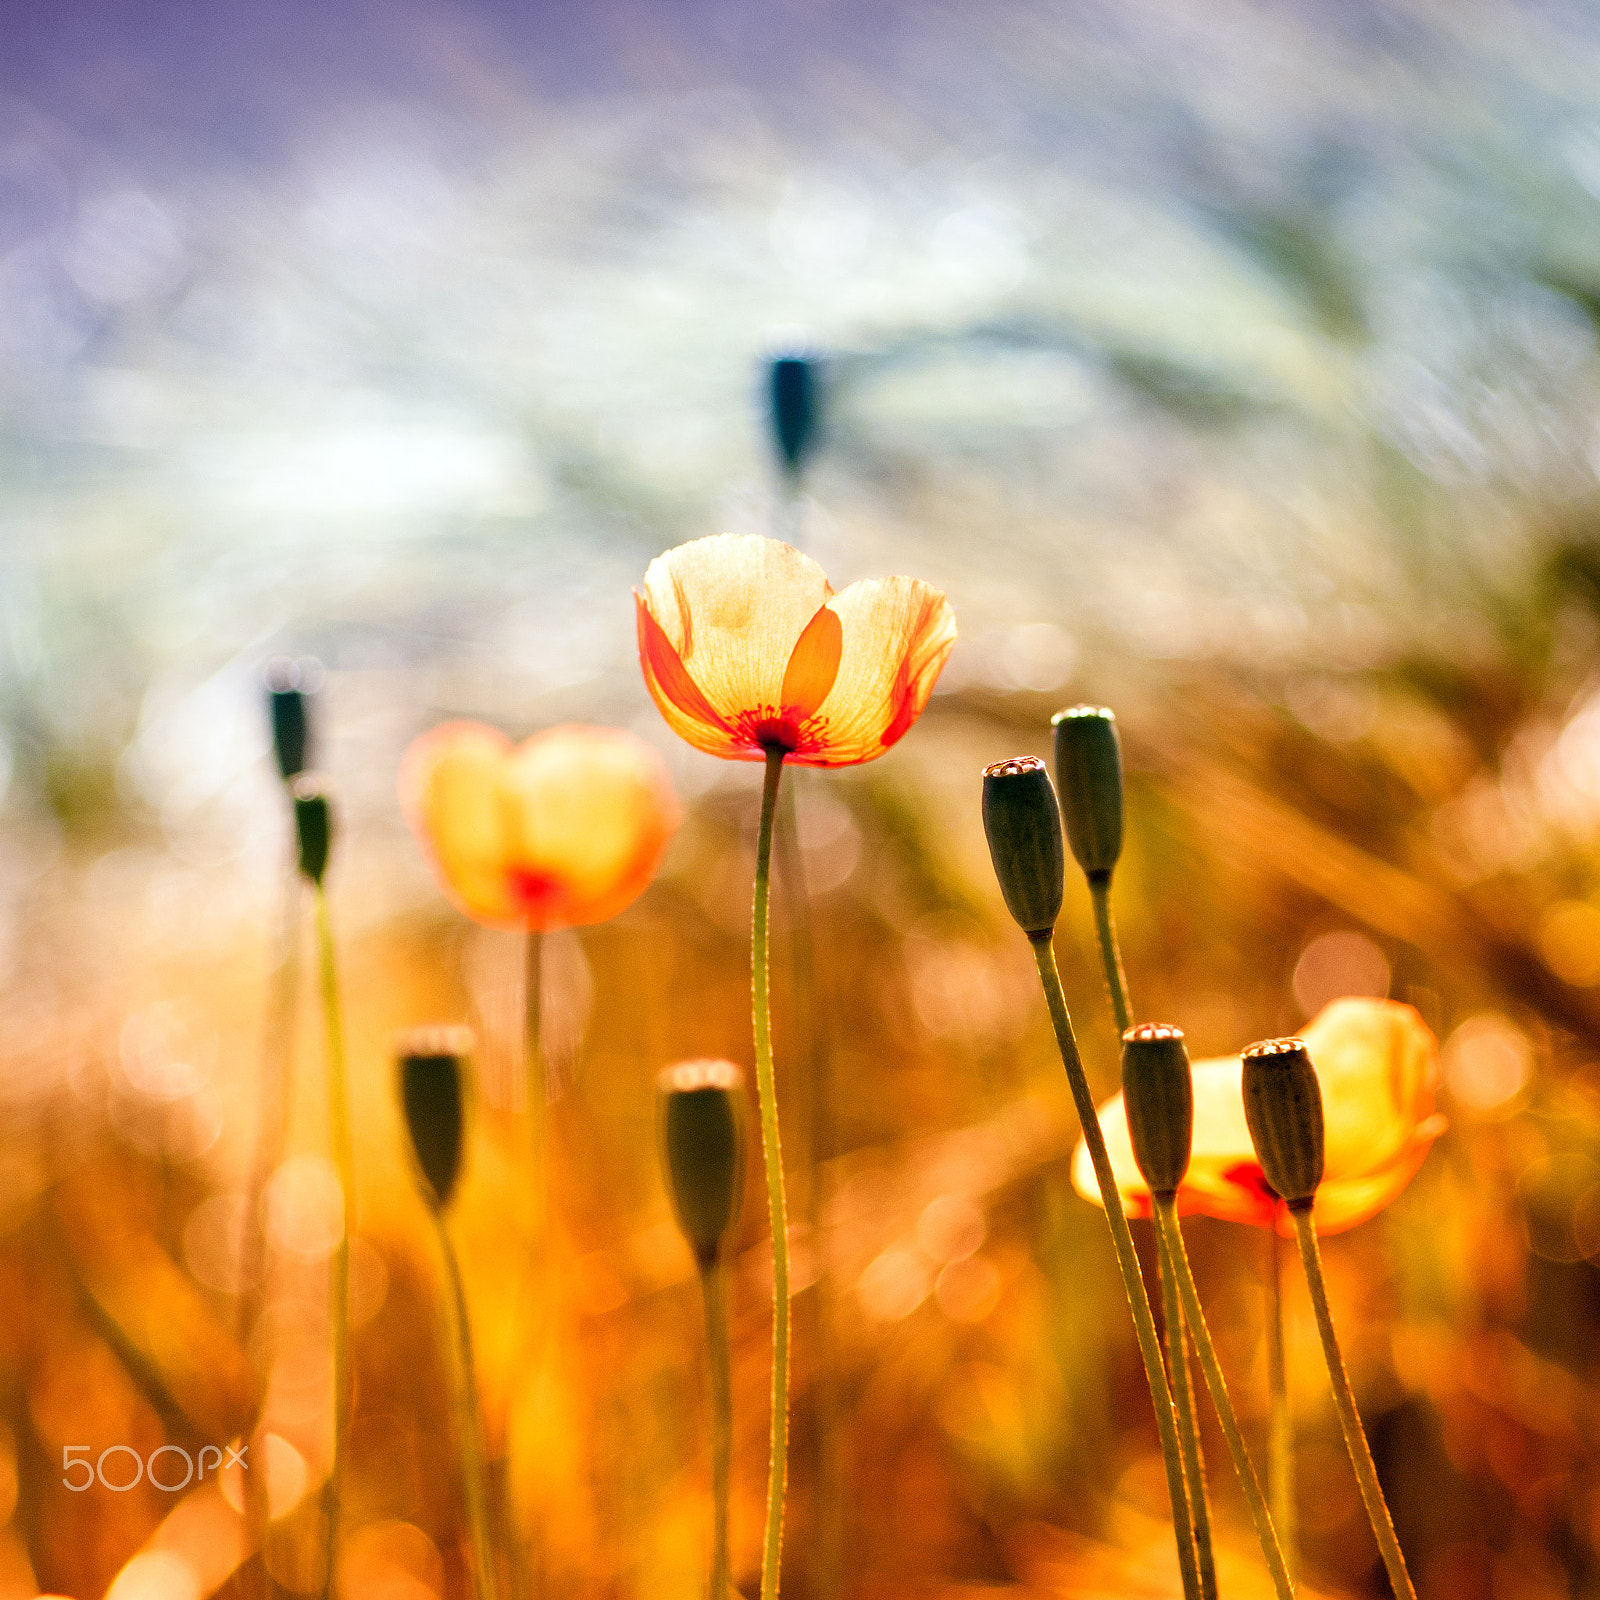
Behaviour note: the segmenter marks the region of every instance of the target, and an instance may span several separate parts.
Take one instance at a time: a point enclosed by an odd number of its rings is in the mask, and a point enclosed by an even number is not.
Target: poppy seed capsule
[[[1122,1036],[1122,1086],[1131,1143],[1137,1165],[1153,1195],[1163,1198],[1176,1192],[1189,1166],[1193,1123],[1193,1099],[1190,1066],[1182,1030],[1167,1024],[1143,1023],[1126,1030]]]
[[[299,870],[310,881],[320,887],[326,869],[331,843],[331,813],[327,796],[315,780],[302,775],[292,785],[297,839]]]
[[[658,1076],[661,1148],[673,1207],[679,1225],[701,1269],[714,1265],[736,1222],[742,1199],[744,1164],[744,1115],[743,1074],[731,1063],[719,1060],[694,1060],[664,1069]]]
[[[1019,757],[992,764],[983,771],[982,817],[996,875],[1009,911],[1030,938],[1052,932],[1061,908],[1064,889],[1064,853],[1060,812],[1045,764],[1035,757]]]
[[[787,472],[793,479],[798,477],[815,443],[820,420],[819,376],[817,362],[800,354],[775,357],[770,363],[768,376],[771,426],[778,451]]]
[[[1123,825],[1123,778],[1119,739],[1114,714],[1108,708],[1080,705],[1058,712],[1053,718],[1056,779],[1066,832],[1074,856],[1087,877],[1108,879],[1121,854]]]
[[[1278,1038],[1250,1045],[1242,1054],[1242,1093],[1247,1126],[1265,1179],[1292,1210],[1307,1209],[1322,1178],[1324,1163],[1324,1122],[1320,1085],[1305,1046],[1299,1038]]]
[[[464,1059],[472,1048],[472,1033],[462,1027],[436,1027],[415,1030],[403,1036],[397,1046],[400,1099],[413,1154],[423,1183],[425,1198],[438,1210],[448,1206],[459,1176],[462,1159],[464,1115],[463,1102]]]

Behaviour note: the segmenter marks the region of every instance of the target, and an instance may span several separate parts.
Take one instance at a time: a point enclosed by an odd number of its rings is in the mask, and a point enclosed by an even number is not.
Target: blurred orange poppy
[[[492,926],[537,931],[596,923],[616,915],[634,901],[649,883],[681,816],[663,761],[647,744],[625,730],[570,724],[550,728],[515,746],[498,730],[476,722],[458,721],[442,725],[413,742],[402,764],[399,785],[404,812],[449,895],[467,915]]]
[[[636,597],[640,657],[647,685],[669,726],[695,748],[724,758],[760,761],[771,747],[782,748],[789,762],[824,767],[862,763],[880,755],[909,729],[923,709],[957,636],[953,611],[943,592],[907,576],[860,581],[835,594],[818,564],[785,543],[755,536],[720,535],[696,540],[664,553],[651,563]]]
[[[1412,1007],[1384,1000],[1348,998],[1331,1002],[1301,1033],[1321,1085],[1325,1127],[1325,1175],[1315,1194],[1313,1213],[1319,1232],[1326,1234],[1350,1229],[1387,1206],[1406,1186],[1447,1122],[1432,1110],[1438,1074],[1437,1040]],[[1256,1159],[1242,1107],[1240,1056],[1199,1061],[1193,1065],[1194,1126],[1191,1161],[1176,1200],[1179,1211],[1270,1227],[1279,1208]],[[1133,1157],[1122,1095],[1102,1105],[1099,1115],[1120,1194],[1130,1217],[1151,1215],[1150,1194]],[[1100,1199],[1087,1150],[1081,1139],[1073,1159],[1073,1182],[1079,1193],[1098,1204]],[[1292,1226],[1282,1214],[1279,1229],[1291,1236]]]

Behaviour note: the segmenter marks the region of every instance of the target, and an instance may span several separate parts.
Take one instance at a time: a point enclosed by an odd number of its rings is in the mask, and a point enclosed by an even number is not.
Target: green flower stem
[[[1089,1149],[1130,1306],[1153,1403],[1167,1476],[1179,1563],[1186,1600],[1200,1600],[1200,1587],[1182,1458],[1173,1407],[1151,1309],[1089,1086],[1079,1055],[1054,956],[1050,932],[1029,935],[1086,1144]]]
[[[1269,1495],[1274,1521],[1290,1573],[1298,1567],[1293,1424],[1288,1402],[1283,1299],[1283,1240],[1276,1227],[1276,1215],[1270,1231],[1269,1257],[1270,1291],[1268,1356],[1271,1415],[1269,1439]]]
[[[1334,1330],[1323,1277],[1318,1240],[1309,1206],[1291,1211],[1329,1373],[1334,1400],[1360,1491],[1396,1600],[1417,1600],[1395,1533]]]
[[[790,1325],[786,1208],[770,1034],[768,954],[769,894],[774,817],[785,752],[773,747],[767,753],[757,850],[752,931],[752,997],[759,1108],[772,1240],[774,1312],[773,1316],[770,1457],[766,1523],[763,1551],[761,1600],[774,1600],[778,1593],[786,1476],[788,1414],[788,1348]]]
[[[526,934],[524,962],[524,1046],[531,1173],[529,1187],[529,1227],[532,1268],[539,1285],[549,1285],[548,1258],[548,1089],[543,1043],[542,986],[545,934],[532,928]],[[544,1594],[545,1580],[540,1548],[526,1539],[520,1527],[511,1462],[508,1458],[501,1473],[502,1507],[509,1551],[512,1592],[518,1596]],[[528,1342],[531,1347],[528,1365],[536,1369],[548,1328],[548,1316],[540,1316]]]
[[[728,1537],[730,1476],[732,1439],[731,1361],[724,1269],[720,1261],[702,1267],[700,1272],[705,1312],[712,1408],[712,1473],[714,1514],[712,1559],[709,1594],[711,1600],[727,1600],[730,1578]]]
[[[441,1211],[430,1207],[450,1285],[449,1310],[451,1340],[458,1369],[453,1387],[458,1438],[462,1454],[465,1503],[472,1546],[477,1600],[498,1600],[499,1589],[490,1534],[485,1463],[480,1416],[480,1404],[466,1300],[458,1259]]]
[[[1199,1580],[1204,1600],[1216,1600],[1217,1584],[1204,1473],[1187,1362],[1187,1344],[1184,1332],[1185,1321],[1172,1267],[1158,1233],[1158,1259],[1167,1336],[1168,1366],[1182,1452]],[[1109,897],[1111,873],[1098,872],[1087,875],[1095,917],[1097,940],[1113,1012],[1119,1034],[1131,1026],[1131,1011]]]
[[[1089,875],[1089,884],[1095,920],[1097,939],[1114,1016],[1119,1034],[1127,1030],[1132,1023],[1127,997],[1127,989],[1109,899],[1111,877],[1108,872]]]
[[[1295,1590],[1254,1468],[1247,1453],[1195,1287],[1177,1218],[1175,1199],[1170,1195],[1154,1196],[1157,1227],[1174,1266],[1183,1303],[1209,1389],[1242,1488],[1280,1600],[1291,1600]]]
[[[352,1389],[349,1316],[350,1224],[354,1206],[354,1170],[350,1123],[347,1064],[331,922],[326,891],[319,882],[314,889],[321,994],[326,1040],[330,1143],[341,1189],[341,1227],[333,1258],[330,1289],[330,1310],[334,1363],[334,1437],[333,1460],[325,1493],[326,1559],[322,1593],[325,1600],[332,1593],[339,1532],[339,1514]]]
[[[1205,1481],[1204,1463],[1199,1443],[1189,1371],[1187,1341],[1175,1268],[1164,1236],[1157,1230],[1159,1272],[1166,1333],[1167,1361],[1191,1509],[1199,1579],[1204,1600],[1217,1600],[1217,1581]]]
[[[546,1207],[545,1148],[546,1137],[547,1087],[542,1042],[542,1000],[543,932],[531,929],[526,936],[525,959],[525,1066],[533,1176],[532,1187],[533,1225],[536,1250],[542,1250]]]

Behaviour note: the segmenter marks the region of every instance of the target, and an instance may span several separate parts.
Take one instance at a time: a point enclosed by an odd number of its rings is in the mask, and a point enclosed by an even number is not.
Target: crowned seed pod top
[[[1170,1024],[1140,1023],[1122,1034],[1122,1087],[1131,1143],[1137,1164],[1153,1195],[1163,1197],[1176,1192],[1188,1168],[1192,1141],[1193,1103],[1190,1065],[1182,1031]]]
[[[1114,714],[1108,708],[1078,705],[1057,713],[1051,720],[1055,731],[1055,766],[1062,813],[1072,852],[1086,876],[1109,878],[1121,854],[1123,824],[1123,775],[1119,741]]]
[[[1064,891],[1064,856],[1060,812],[1044,762],[1034,757],[1018,757],[995,763],[983,769],[982,816],[993,864],[1008,909],[1026,933],[1033,937],[1051,932],[1059,915]]]
[[[1247,1125],[1265,1179],[1293,1210],[1309,1207],[1322,1177],[1324,1162],[1324,1124],[1320,1085],[1305,1046],[1299,1038],[1278,1038],[1252,1044],[1242,1054],[1242,1092]]]
[[[326,869],[331,843],[332,822],[328,798],[318,782],[303,773],[292,785],[297,836],[299,870],[313,884],[321,885]]]
[[[472,1049],[471,1031],[461,1027],[434,1027],[414,1030],[402,1036],[397,1045],[400,1098],[413,1154],[424,1186],[425,1196],[438,1210],[448,1206],[459,1176],[462,1160],[464,1115],[463,1098],[464,1061]]]
[[[744,1108],[743,1075],[735,1065],[723,1060],[691,1060],[663,1070],[658,1077],[662,1156],[677,1222],[702,1268],[714,1265],[737,1220],[742,1199],[744,1163]]]

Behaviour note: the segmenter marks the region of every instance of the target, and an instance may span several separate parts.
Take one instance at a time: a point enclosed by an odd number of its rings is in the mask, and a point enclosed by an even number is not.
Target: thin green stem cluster
[[[1182,1303],[1195,1338],[1203,1373],[1280,1600],[1291,1600],[1294,1589],[1255,1469],[1248,1455],[1193,1280],[1177,1218],[1175,1199],[1170,1195],[1154,1196],[1157,1229],[1176,1273]]]
[[[1098,1183],[1132,1315],[1152,1397],[1162,1448],[1175,1526],[1186,1532],[1176,1540],[1185,1600],[1200,1600],[1201,1590],[1192,1532],[1193,1524],[1175,1415],[1150,1305],[1093,1100],[1074,1035],[1054,956],[1051,933],[1029,935],[1061,1054]]]
[[[786,1480],[788,1413],[788,1352],[790,1320],[786,1209],[770,1032],[768,951],[770,872],[775,811],[785,752],[775,747],[767,753],[757,851],[752,928],[752,1002],[759,1106],[773,1255],[773,1311],[770,1458],[762,1574],[761,1600],[774,1600],[778,1593]]]
[[[1334,1330],[1322,1270],[1318,1239],[1309,1207],[1290,1209],[1330,1378],[1334,1400],[1358,1485],[1391,1585],[1398,1600],[1417,1600],[1389,1513]]]

